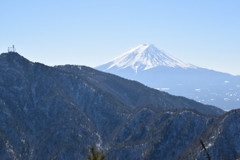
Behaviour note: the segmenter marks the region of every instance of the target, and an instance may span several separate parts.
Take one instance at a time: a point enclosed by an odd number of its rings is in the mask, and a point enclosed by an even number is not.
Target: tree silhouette
[[[211,158],[202,140],[200,139],[199,139],[202,146],[205,152],[206,156],[207,159],[210,160],[211,160]]]
[[[86,158],[89,160],[103,160],[107,157],[106,154],[99,152],[101,151],[95,150],[95,147],[94,146],[90,146],[89,148],[90,152],[90,154],[88,154]]]

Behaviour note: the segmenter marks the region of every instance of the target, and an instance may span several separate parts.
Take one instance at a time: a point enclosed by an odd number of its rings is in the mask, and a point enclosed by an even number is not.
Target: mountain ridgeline
[[[31,160],[76,159],[84,159],[88,153],[88,146],[95,146],[107,154],[107,160],[114,159],[139,160],[140,159],[182,159],[186,160],[185,156],[191,152],[191,158],[201,159],[203,151],[199,149],[199,145],[195,140],[201,138],[209,147],[214,153],[213,158],[218,159],[226,154],[230,157],[234,156],[239,150],[233,146],[223,153],[220,151],[226,148],[217,144],[224,142],[226,137],[231,141],[234,146],[240,140],[236,136],[239,132],[238,122],[236,117],[239,113],[239,110],[226,113],[222,110],[216,107],[202,104],[198,102],[183,97],[175,96],[148,87],[138,82],[129,80],[107,73],[102,72],[88,67],[68,65],[51,67],[38,63],[31,62],[15,52],[0,54],[0,159]],[[231,123],[233,119],[237,120],[237,123]],[[222,129],[217,133],[219,127]],[[232,134],[227,133],[230,130]],[[230,141],[227,142],[230,147]]]
[[[109,62],[99,66],[95,69],[121,76],[122,77],[138,81],[150,87],[165,91],[171,94],[176,95],[183,96],[197,101],[206,104],[210,104],[221,108],[225,110],[237,109],[240,105],[240,76],[233,76],[229,74],[198,67],[180,60],[155,47],[154,45],[150,44],[142,44],[125,53],[119,57]]]

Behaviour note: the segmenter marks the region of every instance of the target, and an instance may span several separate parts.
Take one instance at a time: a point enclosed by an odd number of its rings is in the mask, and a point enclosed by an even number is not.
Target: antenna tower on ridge
[[[16,49],[14,45],[12,47],[8,47],[8,53],[11,52],[16,52]]]

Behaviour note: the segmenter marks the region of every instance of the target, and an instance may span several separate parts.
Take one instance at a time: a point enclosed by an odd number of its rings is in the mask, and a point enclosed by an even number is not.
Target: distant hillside
[[[183,109],[181,108],[195,109],[203,113],[208,114],[218,115],[223,114],[222,110],[213,106],[208,105],[204,105],[195,101],[188,99],[184,97],[177,96],[173,96],[165,92],[162,92],[155,89],[152,89],[139,83],[139,82],[129,80],[110,74],[98,71],[91,68],[86,67],[82,66],[77,66],[68,65],[64,66],[57,66],[56,68],[73,73],[80,76],[85,77],[90,80],[93,85],[96,86],[105,92],[113,96],[117,99],[121,100],[121,103],[131,105],[128,109],[142,106],[147,105],[152,105],[156,106],[160,109],[164,110],[165,109]]]

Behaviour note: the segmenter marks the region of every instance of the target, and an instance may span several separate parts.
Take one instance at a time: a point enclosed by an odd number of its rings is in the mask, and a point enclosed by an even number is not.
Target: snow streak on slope
[[[125,53],[121,56],[107,63],[102,65],[107,66],[107,68],[105,68],[105,71],[115,68],[117,70],[123,69],[129,67],[130,67],[135,70],[136,73],[139,69],[141,70],[145,70],[159,66],[175,67],[188,68],[197,68],[197,67],[188,63],[183,62],[177,59],[161,50],[157,49],[154,45],[150,44],[143,44],[136,47]]]

